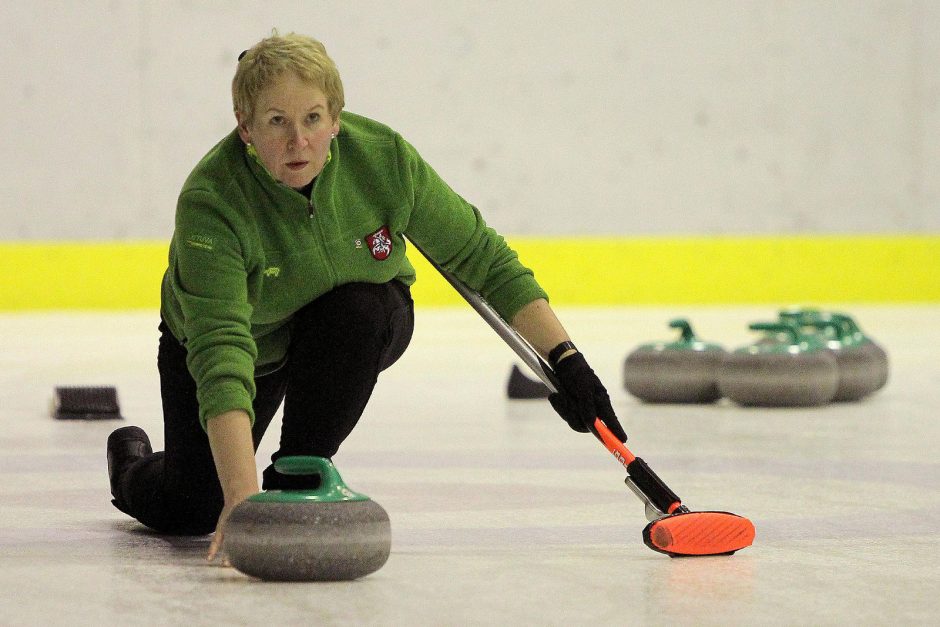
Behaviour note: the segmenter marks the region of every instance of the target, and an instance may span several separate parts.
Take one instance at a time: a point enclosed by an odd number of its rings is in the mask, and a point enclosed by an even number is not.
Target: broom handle
[[[541,358],[528,342],[506,323],[495,309],[475,291],[465,285],[438,264],[412,242],[412,244],[470,305],[541,380],[554,393],[558,391],[558,383],[553,371]]]
[[[652,509],[654,513],[673,513],[685,509],[680,500],[650,468],[613,435],[600,418],[594,418],[594,434],[608,450],[624,467],[628,473],[627,484],[646,506],[648,518]],[[411,241],[411,243],[452,286],[545,384],[553,393],[559,390],[557,379],[552,369],[517,331],[511,327],[481,295],[464,284],[429,257],[423,250]]]

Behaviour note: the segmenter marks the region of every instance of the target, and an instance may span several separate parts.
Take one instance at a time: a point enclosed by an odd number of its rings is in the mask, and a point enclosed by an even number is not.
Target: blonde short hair
[[[274,30],[271,36],[262,40],[240,55],[236,72],[232,84],[232,97],[235,111],[241,113],[249,120],[253,120],[255,105],[260,93],[275,80],[287,71],[292,71],[302,80],[316,86],[323,91],[326,97],[330,116],[335,120],[344,106],[344,91],[337,67],[326,51],[322,43],[309,37],[293,33],[282,36]]]

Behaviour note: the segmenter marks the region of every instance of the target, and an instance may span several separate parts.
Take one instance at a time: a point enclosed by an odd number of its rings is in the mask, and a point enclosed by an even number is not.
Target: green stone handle
[[[808,321],[816,319],[824,315],[824,312],[818,309],[790,309],[788,310],[781,310],[779,313],[779,317],[781,321],[787,321],[802,325],[809,324]]]
[[[688,320],[683,318],[678,318],[670,321],[669,323],[669,327],[679,329],[681,330],[681,341],[685,343],[693,343],[696,339],[695,335]]]
[[[816,309],[805,309],[803,310],[784,310],[779,312],[779,316],[782,321],[789,321],[801,326],[809,326],[817,328],[835,328],[840,337],[862,333],[854,319],[847,314],[826,312]]]
[[[825,318],[821,318],[808,321],[805,325],[818,329],[832,329],[836,340],[843,342],[846,336],[850,334],[845,323],[837,318],[836,314]]]
[[[338,478],[338,474],[332,463],[327,458],[312,456],[284,456],[275,461],[275,470],[281,474],[288,475],[306,475],[319,474],[325,478],[332,475]]]
[[[847,335],[858,333],[861,331],[854,319],[849,315],[837,313],[832,313],[831,317],[833,321],[841,325],[844,332]]]
[[[749,325],[749,329],[756,331],[764,331],[776,333],[785,333],[789,335],[792,344],[799,344],[801,340],[800,332],[796,326],[788,322],[756,322]]]
[[[857,324],[852,317],[846,314],[838,313],[826,313],[803,320],[801,324],[819,329],[832,329],[835,337],[840,343],[847,344],[856,344],[865,341],[865,337]]]
[[[261,492],[248,499],[255,502],[317,502],[362,501],[369,500],[367,496],[353,491],[345,484],[336,468],[328,459],[312,456],[286,456],[275,461],[275,470],[279,473],[287,475],[320,475],[320,485],[313,490],[269,490]]]

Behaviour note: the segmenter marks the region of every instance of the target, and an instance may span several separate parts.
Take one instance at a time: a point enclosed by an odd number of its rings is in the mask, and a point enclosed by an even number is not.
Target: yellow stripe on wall
[[[557,305],[707,304],[940,303],[940,236],[828,236],[816,237],[577,238],[508,238]],[[3,277],[0,283],[0,310],[9,311],[62,309],[115,310],[159,307],[159,284],[166,265],[167,241],[91,243],[84,242],[0,243]],[[419,255],[410,255],[419,275],[413,294],[418,305],[456,305],[462,301]]]
[[[0,248],[4,279],[0,287],[0,310],[46,310],[53,309],[116,310],[159,307],[160,284],[167,262],[168,242],[110,242],[106,243],[68,242],[30,243],[1,243]]]
[[[940,236],[878,237],[874,236],[816,237],[773,237],[592,239],[545,242],[521,240],[512,244],[533,269],[553,300],[567,304],[591,305],[638,304],[785,304],[789,303],[940,302]]]

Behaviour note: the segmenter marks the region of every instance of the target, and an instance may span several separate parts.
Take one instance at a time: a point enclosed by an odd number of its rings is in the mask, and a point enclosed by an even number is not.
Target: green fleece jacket
[[[485,223],[478,210],[453,191],[400,135],[380,123],[343,111],[339,133],[331,145],[330,158],[316,180],[309,198],[276,181],[247,149],[235,130],[209,151],[188,177],[179,196],[168,267],[162,283],[161,314],[175,337],[187,346],[187,364],[196,383],[201,422],[231,409],[244,409],[253,420],[254,377],[273,371],[284,362],[290,340],[290,322],[295,311],[337,286],[351,282],[383,283],[395,279],[411,286],[416,272],[406,256],[405,235],[443,267],[482,294],[506,320],[528,303],[547,296],[504,239]]]

